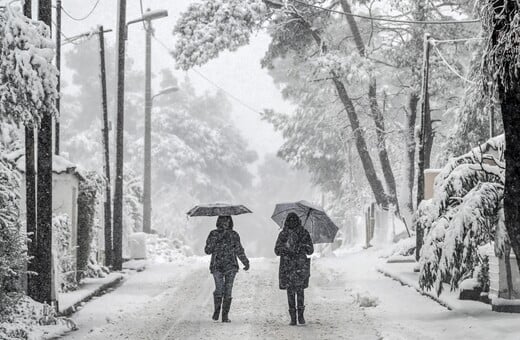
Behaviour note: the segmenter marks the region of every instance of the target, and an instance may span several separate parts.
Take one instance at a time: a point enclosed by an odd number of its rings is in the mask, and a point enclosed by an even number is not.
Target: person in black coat
[[[309,233],[302,225],[300,219],[296,213],[289,213],[284,223],[284,227],[280,233],[276,242],[275,249],[275,255],[280,256],[279,279],[279,285],[281,290],[287,290],[289,312],[291,320],[290,325],[296,325],[296,310],[298,313],[298,322],[305,325],[304,312],[304,289],[308,287],[310,274],[310,259],[306,256],[312,254],[314,250],[313,244]],[[296,305],[295,297],[297,301],[297,307]]]
[[[233,219],[229,216],[218,216],[216,224],[217,229],[211,231],[207,239],[205,249],[206,254],[211,255],[210,271],[213,275],[215,281],[214,302],[214,312],[212,318],[215,321],[219,319],[219,315],[222,307],[222,322],[230,322],[228,315],[230,308],[232,297],[232,289],[235,276],[239,269],[237,258],[242,262],[246,271],[249,269],[249,261],[245,254],[244,249],[241,244],[239,234],[233,230]]]

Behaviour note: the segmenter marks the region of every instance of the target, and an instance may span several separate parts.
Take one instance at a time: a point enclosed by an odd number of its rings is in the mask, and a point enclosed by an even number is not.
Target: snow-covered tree
[[[41,22],[31,20],[27,18],[17,9],[12,9],[9,4],[0,14],[0,72],[1,76],[0,97],[0,119],[18,124],[38,124],[42,112],[56,113],[55,101],[58,97],[57,88],[57,79],[58,71],[53,64],[54,52],[54,44],[50,37],[49,28]]]
[[[481,0],[479,4],[481,9],[481,14],[486,40],[486,46],[483,58],[483,73],[486,77],[483,83],[488,95],[499,99],[504,130],[506,148],[505,153],[505,164],[504,211],[505,227],[511,243],[511,247],[516,257],[519,270],[520,268],[520,216],[520,121],[519,117],[520,105],[520,56],[518,52],[520,48],[520,2],[508,0]]]
[[[474,149],[465,155],[451,159],[438,176],[435,182],[433,199],[422,201],[418,211],[417,223],[425,232],[424,245],[421,250],[420,265],[420,283],[422,288],[430,289],[435,288],[439,295],[442,290],[442,281],[449,281],[452,288],[457,287],[460,281],[472,274],[473,269],[479,261],[477,248],[487,243],[494,242],[496,254],[501,255],[509,242],[504,231],[503,210],[504,180],[504,136],[499,136]]]

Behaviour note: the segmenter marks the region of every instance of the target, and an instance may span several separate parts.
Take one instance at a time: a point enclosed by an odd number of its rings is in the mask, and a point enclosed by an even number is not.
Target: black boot
[[[228,314],[229,312],[232,299],[233,298],[225,298],[223,299],[222,310],[222,322],[231,322],[228,317]]]
[[[297,308],[298,314],[298,323],[303,325],[304,324],[306,323],[304,318],[304,314],[305,306],[298,306],[298,310]]]
[[[220,297],[214,296],[214,312],[212,318],[213,320],[218,321],[219,319],[221,309],[222,301],[222,297]]]
[[[296,309],[289,309],[290,318],[291,320],[289,325],[294,326],[297,324],[296,319]]]

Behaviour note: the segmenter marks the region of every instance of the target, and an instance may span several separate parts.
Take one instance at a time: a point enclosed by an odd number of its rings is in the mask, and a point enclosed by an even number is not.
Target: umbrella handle
[[[310,207],[308,211],[309,212],[307,212],[305,220],[303,224],[303,226],[304,228],[306,224],[310,215],[312,209]]]

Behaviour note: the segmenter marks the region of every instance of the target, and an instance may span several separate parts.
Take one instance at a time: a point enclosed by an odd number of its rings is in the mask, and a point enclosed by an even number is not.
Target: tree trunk
[[[49,303],[55,299],[53,295],[53,273],[52,230],[52,177],[53,141],[52,137],[53,119],[51,112],[42,112],[41,124],[38,132],[37,167],[37,226],[38,230],[37,239],[37,249],[38,265],[39,287],[36,301]],[[39,20],[44,22],[50,28],[52,24],[51,20],[52,14],[51,0],[40,0],[38,14]]]
[[[371,188],[377,204],[384,208],[388,208],[389,204],[389,200],[382,184],[377,175],[370,153],[369,153],[363,131],[360,126],[359,119],[354,106],[343,83],[334,72],[331,72],[332,79],[337,91],[339,97],[347,113],[355,139],[356,147],[362,163],[365,174]],[[327,46],[316,30],[312,29],[311,25],[300,17],[296,16],[296,18],[301,20],[321,50],[322,53],[327,53]]]
[[[376,79],[371,73],[369,82],[368,95],[370,105],[371,115],[376,128],[377,143],[379,160],[388,191],[388,196],[390,203],[394,205],[398,213],[399,211],[399,203],[397,197],[396,183],[391,164],[388,155],[386,143],[386,134],[384,117],[379,107],[377,99],[377,84]],[[365,46],[356,21],[354,17],[350,16],[345,16],[354,39],[355,44],[359,54],[363,57],[366,57],[366,53]],[[351,6],[347,0],[341,0],[341,4],[342,8],[345,13],[351,13]]]
[[[501,105],[506,147],[505,150],[505,160],[506,164],[505,175],[504,206],[505,220],[505,224],[513,251],[516,257],[518,266],[520,271],[520,132],[520,84],[518,84],[507,92],[502,89],[500,91]]]
[[[369,95],[370,106],[376,130],[378,153],[383,175],[384,176],[388,191],[388,196],[390,203],[394,205],[397,213],[400,212],[398,199],[397,198],[397,194],[396,183],[392,168],[387,151],[386,140],[386,134],[384,117],[378,105],[376,95],[376,79],[371,76],[369,88]]]
[[[377,204],[384,208],[388,208],[389,204],[388,196],[386,194],[383,186],[377,175],[372,159],[369,153],[364,135],[360,125],[358,117],[354,106],[343,83],[337,78],[337,77],[333,77],[333,81],[340,99],[343,104],[348,116],[355,139],[356,143],[356,147],[362,163],[366,177],[376,200]]]
[[[417,114],[417,109],[419,100],[419,96],[417,92],[412,92],[409,97],[409,110],[406,117],[407,130],[405,131],[405,135],[407,151],[406,153],[408,161],[408,166],[406,170],[407,188],[407,199],[406,208],[412,215],[414,211],[413,194],[415,179],[415,156],[416,148],[415,133]]]

